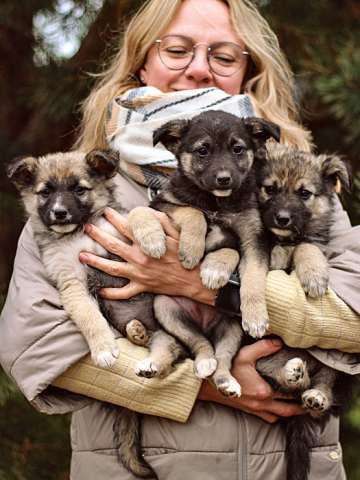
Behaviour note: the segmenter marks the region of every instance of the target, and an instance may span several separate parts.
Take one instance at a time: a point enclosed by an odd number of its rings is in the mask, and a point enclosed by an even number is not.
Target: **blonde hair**
[[[299,122],[298,109],[294,101],[293,90],[294,83],[293,75],[288,63],[280,49],[276,35],[254,5],[248,0],[220,0],[228,5],[234,29],[243,40],[251,57],[247,75],[242,86],[242,91],[251,97],[257,114],[279,125],[282,132],[282,142],[309,151],[312,147],[310,133]],[[174,17],[184,0],[148,0],[129,23],[122,37],[122,44],[107,70],[102,73],[96,86],[82,105],[83,117],[80,136],[75,146],[85,151],[106,147],[105,126],[108,106],[111,99],[141,84],[136,75],[145,62],[147,53],[156,39],[160,37]]]

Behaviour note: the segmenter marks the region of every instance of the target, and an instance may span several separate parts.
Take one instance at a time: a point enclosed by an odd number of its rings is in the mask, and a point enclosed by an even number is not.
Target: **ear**
[[[27,157],[17,157],[11,161],[7,168],[7,174],[8,178],[12,181],[18,190],[26,189],[34,185],[35,180],[36,176],[37,166],[37,159],[33,157]]]
[[[278,143],[280,140],[280,127],[274,123],[268,121],[257,117],[249,117],[244,119],[245,126],[249,131],[257,145],[259,141],[263,144],[270,138],[274,138]]]
[[[175,155],[177,155],[179,148],[182,135],[187,131],[189,124],[189,120],[175,120],[166,123],[153,132],[153,143],[154,147],[157,143],[161,142],[165,147],[167,149]]]
[[[103,178],[109,178],[113,177],[116,173],[118,168],[119,158],[117,153],[111,150],[93,150],[86,155],[85,159],[89,168],[89,174],[96,177]]]
[[[323,159],[321,168],[323,177],[327,183],[329,183],[333,189],[336,193],[340,193],[343,186],[347,191],[351,191],[351,174],[349,166],[339,157],[335,155],[325,155]]]

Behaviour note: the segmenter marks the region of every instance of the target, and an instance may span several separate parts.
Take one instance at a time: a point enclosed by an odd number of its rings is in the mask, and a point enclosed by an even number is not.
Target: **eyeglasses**
[[[199,46],[205,46],[207,49],[207,58],[210,70],[217,75],[227,77],[233,75],[246,65],[247,59],[249,52],[245,51],[237,44],[230,42],[219,42],[208,45],[204,43],[199,43],[195,44],[189,37],[178,35],[168,35],[155,41],[157,45],[159,57],[162,63],[170,70],[182,70],[187,68],[192,61],[195,55],[195,49]]]

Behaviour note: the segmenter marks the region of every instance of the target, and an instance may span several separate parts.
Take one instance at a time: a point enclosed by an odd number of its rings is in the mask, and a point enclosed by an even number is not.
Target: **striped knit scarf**
[[[254,115],[250,99],[247,95],[238,95],[232,96],[217,88],[211,88],[173,92],[164,94],[154,87],[140,87],[129,91],[120,97],[115,97],[109,105],[106,129],[107,140],[110,147],[119,153],[120,159],[120,169],[127,175],[137,182],[148,187],[153,190],[158,190],[164,188],[168,182],[168,176],[177,166],[176,158],[160,144],[153,146],[152,137],[153,131],[170,120],[179,119],[188,119],[206,110],[223,110],[241,117],[248,117]]]

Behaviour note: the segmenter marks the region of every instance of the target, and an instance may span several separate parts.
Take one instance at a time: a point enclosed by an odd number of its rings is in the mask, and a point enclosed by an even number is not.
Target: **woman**
[[[284,439],[279,426],[273,424],[279,417],[303,413],[300,408],[275,396],[270,388],[257,374],[254,366],[257,359],[281,349],[280,341],[262,340],[243,348],[235,360],[233,372],[242,385],[243,395],[239,400],[225,400],[205,381],[202,386],[193,374],[190,359],[178,366],[169,378],[161,380],[139,380],[132,372],[134,364],[145,352],[120,339],[121,354],[115,369],[110,372],[94,367],[89,359],[79,360],[88,351],[84,341],[61,309],[57,293],[47,282],[31,233],[27,226],[20,240],[13,277],[3,314],[1,360],[29,400],[41,411],[60,413],[85,407],[73,413],[72,430],[73,457],[71,479],[135,478],[118,465],[112,439],[113,412],[102,403],[67,393],[68,390],[158,416],[145,416],[143,424],[143,444],[146,457],[160,478],[233,479],[285,478]],[[83,130],[79,146],[83,150],[107,146],[105,131],[108,105],[113,98],[143,84],[168,93],[215,86],[228,94],[248,93],[257,114],[279,124],[285,141],[309,150],[309,134],[297,123],[296,110],[291,98],[291,74],[278,48],[276,38],[255,8],[246,0],[201,0],[151,0],[131,22],[124,37],[124,45],[99,84],[85,104]],[[279,271],[269,274],[267,293],[272,332],[282,336],[289,344],[304,347],[317,346],[355,352],[360,350],[358,342],[353,340],[359,330],[359,317],[332,291],[319,301],[307,301],[294,279]],[[161,262],[146,258],[135,245],[115,244],[100,231],[89,227],[88,234],[109,248],[114,248],[128,263],[112,264],[85,253],[80,258],[84,262],[130,279],[128,286],[119,291],[110,290],[104,293],[111,298],[126,298],[142,290],[187,296],[214,305],[216,293],[203,289],[197,271],[185,272],[177,261],[177,241],[169,237],[167,254]],[[360,275],[359,252],[353,249],[355,231],[351,230],[346,216],[339,206],[337,226],[333,232],[331,284],[339,294],[359,315],[360,306],[351,286]],[[332,420],[323,431],[319,445],[313,450],[311,478],[344,479],[337,420]],[[175,70],[166,65],[157,45],[171,34],[189,39],[194,53],[184,68]],[[218,75],[211,55],[218,42],[229,42],[240,52],[237,70],[230,76]],[[127,173],[119,176],[119,184],[124,193],[124,207],[129,208],[147,203],[146,190],[129,177],[133,170],[129,166]],[[360,371],[356,356],[313,349],[314,355],[340,369],[353,373]],[[122,231],[126,231],[126,221],[111,210],[107,217]],[[161,219],[169,235],[176,236],[166,219]],[[329,326],[329,335],[323,334],[321,326],[325,320]],[[185,421],[191,412],[189,420],[183,424],[160,417]],[[193,403],[197,395],[203,402]],[[343,255],[345,243],[350,249]],[[230,410],[219,403],[234,407]]]

